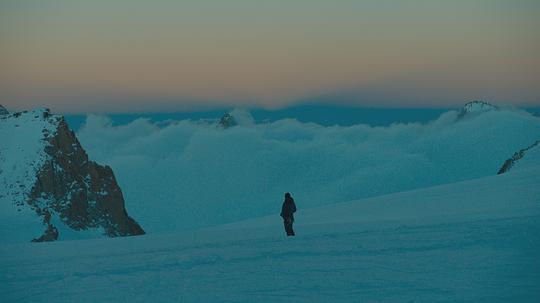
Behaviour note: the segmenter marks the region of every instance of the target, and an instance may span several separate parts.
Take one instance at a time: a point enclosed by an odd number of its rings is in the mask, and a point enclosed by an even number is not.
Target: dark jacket
[[[292,197],[285,198],[285,201],[283,202],[282,209],[280,216],[282,216],[285,220],[285,218],[289,218],[294,219],[293,213],[296,212],[296,206]]]

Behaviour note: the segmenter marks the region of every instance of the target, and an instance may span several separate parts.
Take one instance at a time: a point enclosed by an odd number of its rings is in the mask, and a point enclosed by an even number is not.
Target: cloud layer
[[[469,179],[495,174],[505,160],[518,150],[537,140],[540,133],[540,120],[526,113],[515,111],[494,111],[458,120],[456,111],[450,111],[428,124],[395,124],[388,127],[372,127],[365,125],[323,127],[316,124],[287,120],[257,125],[250,121],[248,113],[235,112],[241,125],[227,129],[192,121],[174,121],[167,125],[157,125],[142,119],[123,126],[113,126],[109,118],[101,116],[88,116],[86,123],[78,133],[78,137],[92,159],[112,167],[124,192],[129,213],[150,233],[191,229],[275,213],[278,225],[283,192],[291,192],[297,201],[300,210],[309,207]]]

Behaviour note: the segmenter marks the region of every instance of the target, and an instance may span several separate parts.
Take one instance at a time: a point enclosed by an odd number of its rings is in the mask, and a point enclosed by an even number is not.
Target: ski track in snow
[[[456,302],[539,302],[540,295],[540,190],[534,186],[540,179],[540,169],[536,169],[359,201],[336,204],[334,213],[326,207],[298,211],[297,238],[284,238],[280,219],[275,217],[273,225],[268,225],[269,217],[191,232],[135,237],[33,244],[0,245],[0,292],[4,302]],[[371,205],[375,202],[381,203],[386,214],[387,222],[372,221],[368,213],[379,211]],[[356,211],[356,221],[351,216],[341,224],[335,217],[325,222],[322,218]],[[415,210],[416,217],[391,206],[401,203]],[[440,213],[425,207],[430,202],[440,206]]]

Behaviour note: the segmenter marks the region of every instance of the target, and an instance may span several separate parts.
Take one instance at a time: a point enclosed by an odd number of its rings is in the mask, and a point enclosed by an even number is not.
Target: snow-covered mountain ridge
[[[459,109],[458,114],[458,119],[462,118],[468,115],[475,114],[477,114],[494,110],[499,110],[499,107],[496,106],[488,102],[482,101],[473,101],[466,103],[463,107]]]
[[[113,236],[122,236],[143,234],[144,230],[126,213],[123,196],[110,167],[100,165],[90,160],[72,131],[68,127],[62,116],[51,114],[46,108],[37,110],[12,113],[3,112],[0,118],[0,241],[50,241],[69,238],[94,237],[102,235]]]

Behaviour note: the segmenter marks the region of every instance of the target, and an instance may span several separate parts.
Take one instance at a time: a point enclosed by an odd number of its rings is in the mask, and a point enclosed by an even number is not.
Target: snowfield
[[[297,200],[298,207],[295,238],[285,238],[279,215],[267,217],[189,232],[110,239],[0,245],[0,290],[2,302],[540,302],[540,166],[495,176],[304,210],[302,200]]]

